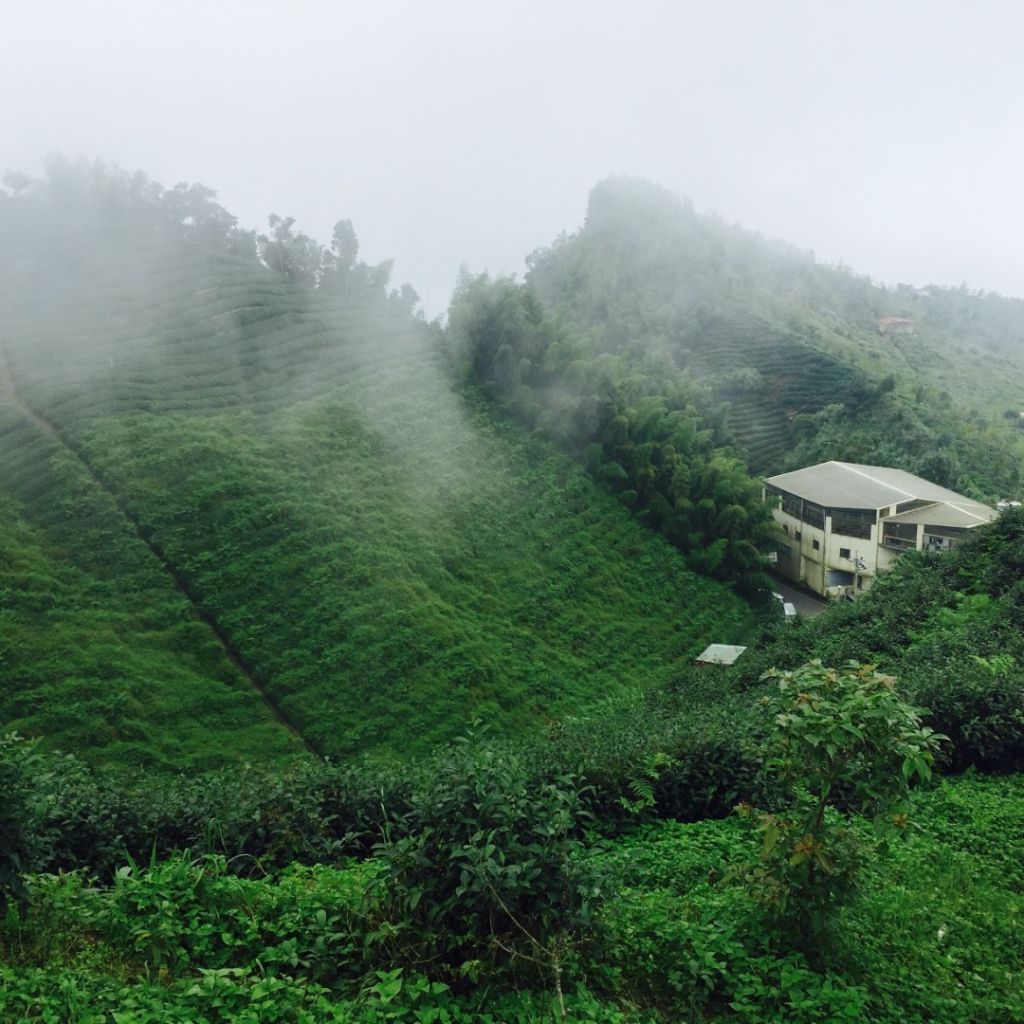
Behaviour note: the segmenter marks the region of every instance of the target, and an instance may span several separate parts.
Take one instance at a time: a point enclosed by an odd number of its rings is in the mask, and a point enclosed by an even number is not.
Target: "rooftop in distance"
[[[830,461],[768,478],[766,483],[826,507],[861,508],[878,510],[916,500],[949,505],[949,514],[957,517],[957,525],[976,525],[994,518],[997,512],[991,507],[903,470],[885,467]]]

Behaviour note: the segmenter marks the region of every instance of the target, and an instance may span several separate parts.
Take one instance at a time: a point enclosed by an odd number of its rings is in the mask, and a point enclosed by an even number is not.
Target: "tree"
[[[332,249],[334,253],[338,268],[344,271],[350,271],[354,266],[358,257],[359,243],[351,220],[343,219],[335,224],[332,237]]]
[[[895,691],[895,679],[852,661],[843,669],[832,669],[815,660],[791,672],[770,671],[765,678],[777,681],[776,690],[761,701],[768,724],[763,760],[768,792],[774,792],[777,808],[769,813],[742,804],[737,810],[761,838],[759,859],[736,869],[756,898],[782,922],[795,925],[798,939],[808,953],[819,938],[833,907],[848,894],[867,855],[882,852],[888,841],[905,830],[908,822],[908,798],[911,781],[929,779],[936,749],[943,738],[921,724],[918,710],[905,703]],[[873,825],[869,839],[847,816],[851,811],[870,818]]]
[[[315,287],[321,277],[323,254],[318,244],[311,238],[303,233],[294,234],[295,217],[284,218],[272,213],[268,219],[271,235],[258,235],[257,240],[259,256],[267,267],[281,274],[290,281],[306,287]]]

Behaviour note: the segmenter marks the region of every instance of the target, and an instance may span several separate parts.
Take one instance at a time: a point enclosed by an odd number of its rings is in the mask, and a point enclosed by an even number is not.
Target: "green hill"
[[[910,553],[862,599],[808,620],[754,615],[713,573],[756,584],[766,508],[738,450],[760,467],[848,447],[925,464],[984,493],[1020,472],[1015,432],[954,407],[859,322],[872,288],[709,220],[643,187],[602,187],[582,233],[534,259],[534,285],[465,277],[444,332],[416,319],[411,289],[389,290],[386,267],[358,263],[352,226],[340,221],[330,252],[273,217],[270,237],[245,234],[200,186],[162,190],[141,176],[59,164],[0,204],[0,716],[50,749],[0,735],[0,1018],[21,1021],[507,1021],[986,1022],[1024,1020],[1021,837],[1024,833],[1024,509],[1007,510],[948,554]],[[736,665],[713,672],[692,665],[698,646],[749,636],[752,646]],[[1013,311],[998,306],[986,334],[995,352]],[[949,777],[928,784],[931,755]]]
[[[9,511],[2,526],[4,617],[0,713],[10,726],[99,761],[180,766],[240,758],[275,758],[306,747],[327,755],[420,752],[483,717],[498,731],[530,729],[607,697],[664,680],[708,641],[737,639],[751,627],[751,612],[727,587],[695,577],[668,544],[644,530],[552,448],[492,422],[480,408],[452,391],[425,326],[406,315],[407,303],[384,287],[314,291],[257,263],[252,242],[204,192],[171,191],[96,168],[61,168],[49,180],[0,199],[0,347],[5,368],[0,400],[0,493]]]
[[[897,465],[951,487],[992,500],[1021,494],[1024,441],[1003,414],[1024,407],[1024,302],[959,289],[882,287],[843,268],[825,267],[808,254],[696,212],[688,201],[646,181],[612,178],[594,187],[583,227],[531,255],[527,281],[546,308],[559,313],[576,330],[594,336],[596,351],[622,353],[655,391],[673,374],[682,374],[706,386],[705,421],[719,425],[738,443],[752,471],[769,473],[830,458]],[[914,335],[880,334],[879,319],[893,314],[914,319]]]

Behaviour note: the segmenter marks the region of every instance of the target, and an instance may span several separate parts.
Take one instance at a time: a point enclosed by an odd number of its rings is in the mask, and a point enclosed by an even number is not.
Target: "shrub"
[[[943,672],[927,673],[912,687],[915,701],[928,706],[927,722],[949,737],[950,742],[946,756],[950,768],[956,771],[972,766],[991,771],[1016,771],[1024,762],[1024,672],[1011,655],[997,655],[990,657],[972,655]]]
[[[367,924],[366,891],[378,870],[373,861],[343,869],[293,867],[272,880],[251,881],[231,875],[224,857],[208,856],[193,859],[184,853],[142,869],[132,865],[119,870],[102,927],[109,938],[154,969],[180,973],[197,966],[213,969],[242,968],[258,961],[270,975],[293,975],[327,986],[358,980],[364,970],[362,943]]]
[[[563,971],[591,927],[591,906],[601,893],[579,855],[581,835],[589,819],[576,778],[568,775],[538,781],[522,757],[508,747],[468,740],[438,758],[413,795],[406,835],[380,843],[378,855],[388,868],[383,885],[385,918],[374,938],[392,962],[431,966],[449,977],[473,977],[495,970],[547,975],[561,993]]]
[[[44,855],[45,843],[40,830],[46,806],[45,787],[45,762],[32,745],[13,733],[0,736],[0,856],[0,920],[6,915],[9,904],[13,902],[23,917],[27,909],[29,893],[24,877],[26,873],[37,869]]]
[[[794,925],[805,949],[821,933],[833,905],[845,897],[867,853],[879,850],[887,837],[906,828],[908,791],[912,778],[928,779],[940,737],[921,725],[917,710],[904,703],[895,692],[894,679],[852,661],[844,670],[827,668],[817,661],[790,672],[769,672],[769,678],[777,682],[777,690],[761,701],[769,724],[765,747],[765,770],[777,787],[778,813],[759,812],[744,804],[737,810],[762,839],[759,860],[737,869],[757,899],[783,920]],[[839,814],[838,805],[873,817],[876,840],[868,842]]]

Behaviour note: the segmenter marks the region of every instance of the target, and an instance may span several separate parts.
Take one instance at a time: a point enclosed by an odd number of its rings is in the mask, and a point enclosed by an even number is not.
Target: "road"
[[[821,613],[826,607],[826,603],[811,592],[797,586],[791,582],[772,574],[772,591],[782,594],[785,600],[794,604],[798,613],[806,617],[812,617]]]

